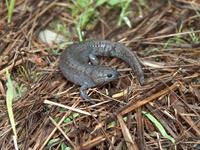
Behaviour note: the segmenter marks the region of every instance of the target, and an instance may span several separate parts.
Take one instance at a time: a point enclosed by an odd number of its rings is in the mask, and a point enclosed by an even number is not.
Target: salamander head
[[[118,78],[119,77],[119,73],[114,69],[110,67],[104,66],[98,66],[98,68],[94,69],[91,76],[93,81],[96,85],[100,85],[108,83]]]

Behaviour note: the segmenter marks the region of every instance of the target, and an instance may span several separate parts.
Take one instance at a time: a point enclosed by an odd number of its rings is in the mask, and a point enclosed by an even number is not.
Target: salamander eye
[[[111,74],[107,74],[107,77],[110,78],[114,75]]]

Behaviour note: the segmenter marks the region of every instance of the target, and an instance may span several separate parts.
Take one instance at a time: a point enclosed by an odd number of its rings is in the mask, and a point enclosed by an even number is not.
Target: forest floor
[[[53,1],[17,0],[10,19],[4,0],[0,5],[0,124],[0,149],[13,149],[17,147],[21,150],[36,149],[115,149],[119,150],[124,149],[136,150],[173,149],[183,150],[200,149],[200,5],[199,1],[173,0],[144,0],[132,1],[128,0],[121,2],[114,0],[107,2],[100,0],[95,1],[87,0],[67,1],[57,0]],[[116,58],[101,58],[101,64],[115,68],[120,72],[120,78],[106,85],[88,90],[88,94],[97,102],[93,105],[80,98],[79,87],[66,79],[58,68],[58,62],[60,53],[72,43],[88,39],[104,39],[122,43],[136,53],[142,64],[145,76],[144,86],[139,84],[134,73],[127,64]],[[10,119],[13,117],[8,115],[8,102],[9,98],[13,102],[11,112],[13,111],[17,136],[15,145]],[[53,36],[53,42],[48,38]],[[55,33],[59,40],[55,39]],[[41,34],[45,34],[42,39]]]

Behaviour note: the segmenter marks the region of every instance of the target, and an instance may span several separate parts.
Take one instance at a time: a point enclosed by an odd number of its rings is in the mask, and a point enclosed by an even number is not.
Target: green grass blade
[[[123,1],[125,2],[120,5],[122,5],[121,8],[122,9],[120,15],[118,23],[118,26],[121,26],[122,22],[124,21],[130,29],[131,27],[132,26],[130,21],[127,16],[128,16],[128,8],[130,7],[131,1],[132,0],[125,0],[127,1]]]
[[[15,0],[9,0],[11,1],[6,0],[6,4],[8,11],[8,23],[11,23],[12,17],[13,12],[15,4]]]
[[[100,6],[107,2],[107,0],[96,0],[96,7]]]
[[[15,137],[17,138],[17,134],[15,124],[14,116],[12,108],[12,103],[15,96],[15,89],[13,85],[13,83],[10,77],[10,72],[9,74],[8,70],[6,70],[6,76],[7,80],[6,87],[7,85],[6,98],[6,102],[8,114],[12,129]]]
[[[160,122],[153,116],[149,113],[144,111],[141,112],[153,123],[160,132],[162,135],[164,137],[171,141],[174,145],[175,143],[175,142],[174,138],[167,134],[166,130],[164,128]]]

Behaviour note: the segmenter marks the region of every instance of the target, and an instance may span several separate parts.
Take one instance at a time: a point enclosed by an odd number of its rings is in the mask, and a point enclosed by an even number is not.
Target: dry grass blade
[[[121,115],[117,115],[118,120],[123,134],[126,144],[128,148],[128,150],[138,150],[138,148],[134,139],[127,127],[126,124],[125,124],[123,119]]]
[[[52,122],[56,127],[57,129],[58,127],[58,130],[62,133],[65,138],[70,144],[73,148],[74,150],[75,146],[73,143],[65,133],[61,128],[55,121],[54,119],[50,117],[50,119]]]
[[[104,136],[97,136],[99,137],[95,137],[94,139],[86,141],[86,142],[82,144],[78,147],[74,148],[77,149],[79,150],[80,149],[89,149],[95,146],[96,145],[97,145],[107,140],[108,139]],[[111,135],[115,135],[115,132],[109,132],[108,134],[107,132],[107,137],[109,137],[110,139]]]
[[[69,110],[74,111],[78,113],[91,116],[92,114],[89,113],[85,111],[71,107],[67,106],[54,102],[48,101],[50,100],[45,100],[44,103],[47,104],[61,107]],[[96,115],[93,116],[96,117]]]
[[[175,83],[169,87],[166,88],[148,97],[143,99],[144,100],[139,101],[129,104],[124,108],[118,112],[118,114],[123,115],[128,113],[138,108],[139,107],[140,107],[156,99],[169,93],[170,92],[172,92],[177,89],[179,85],[178,83]]]

